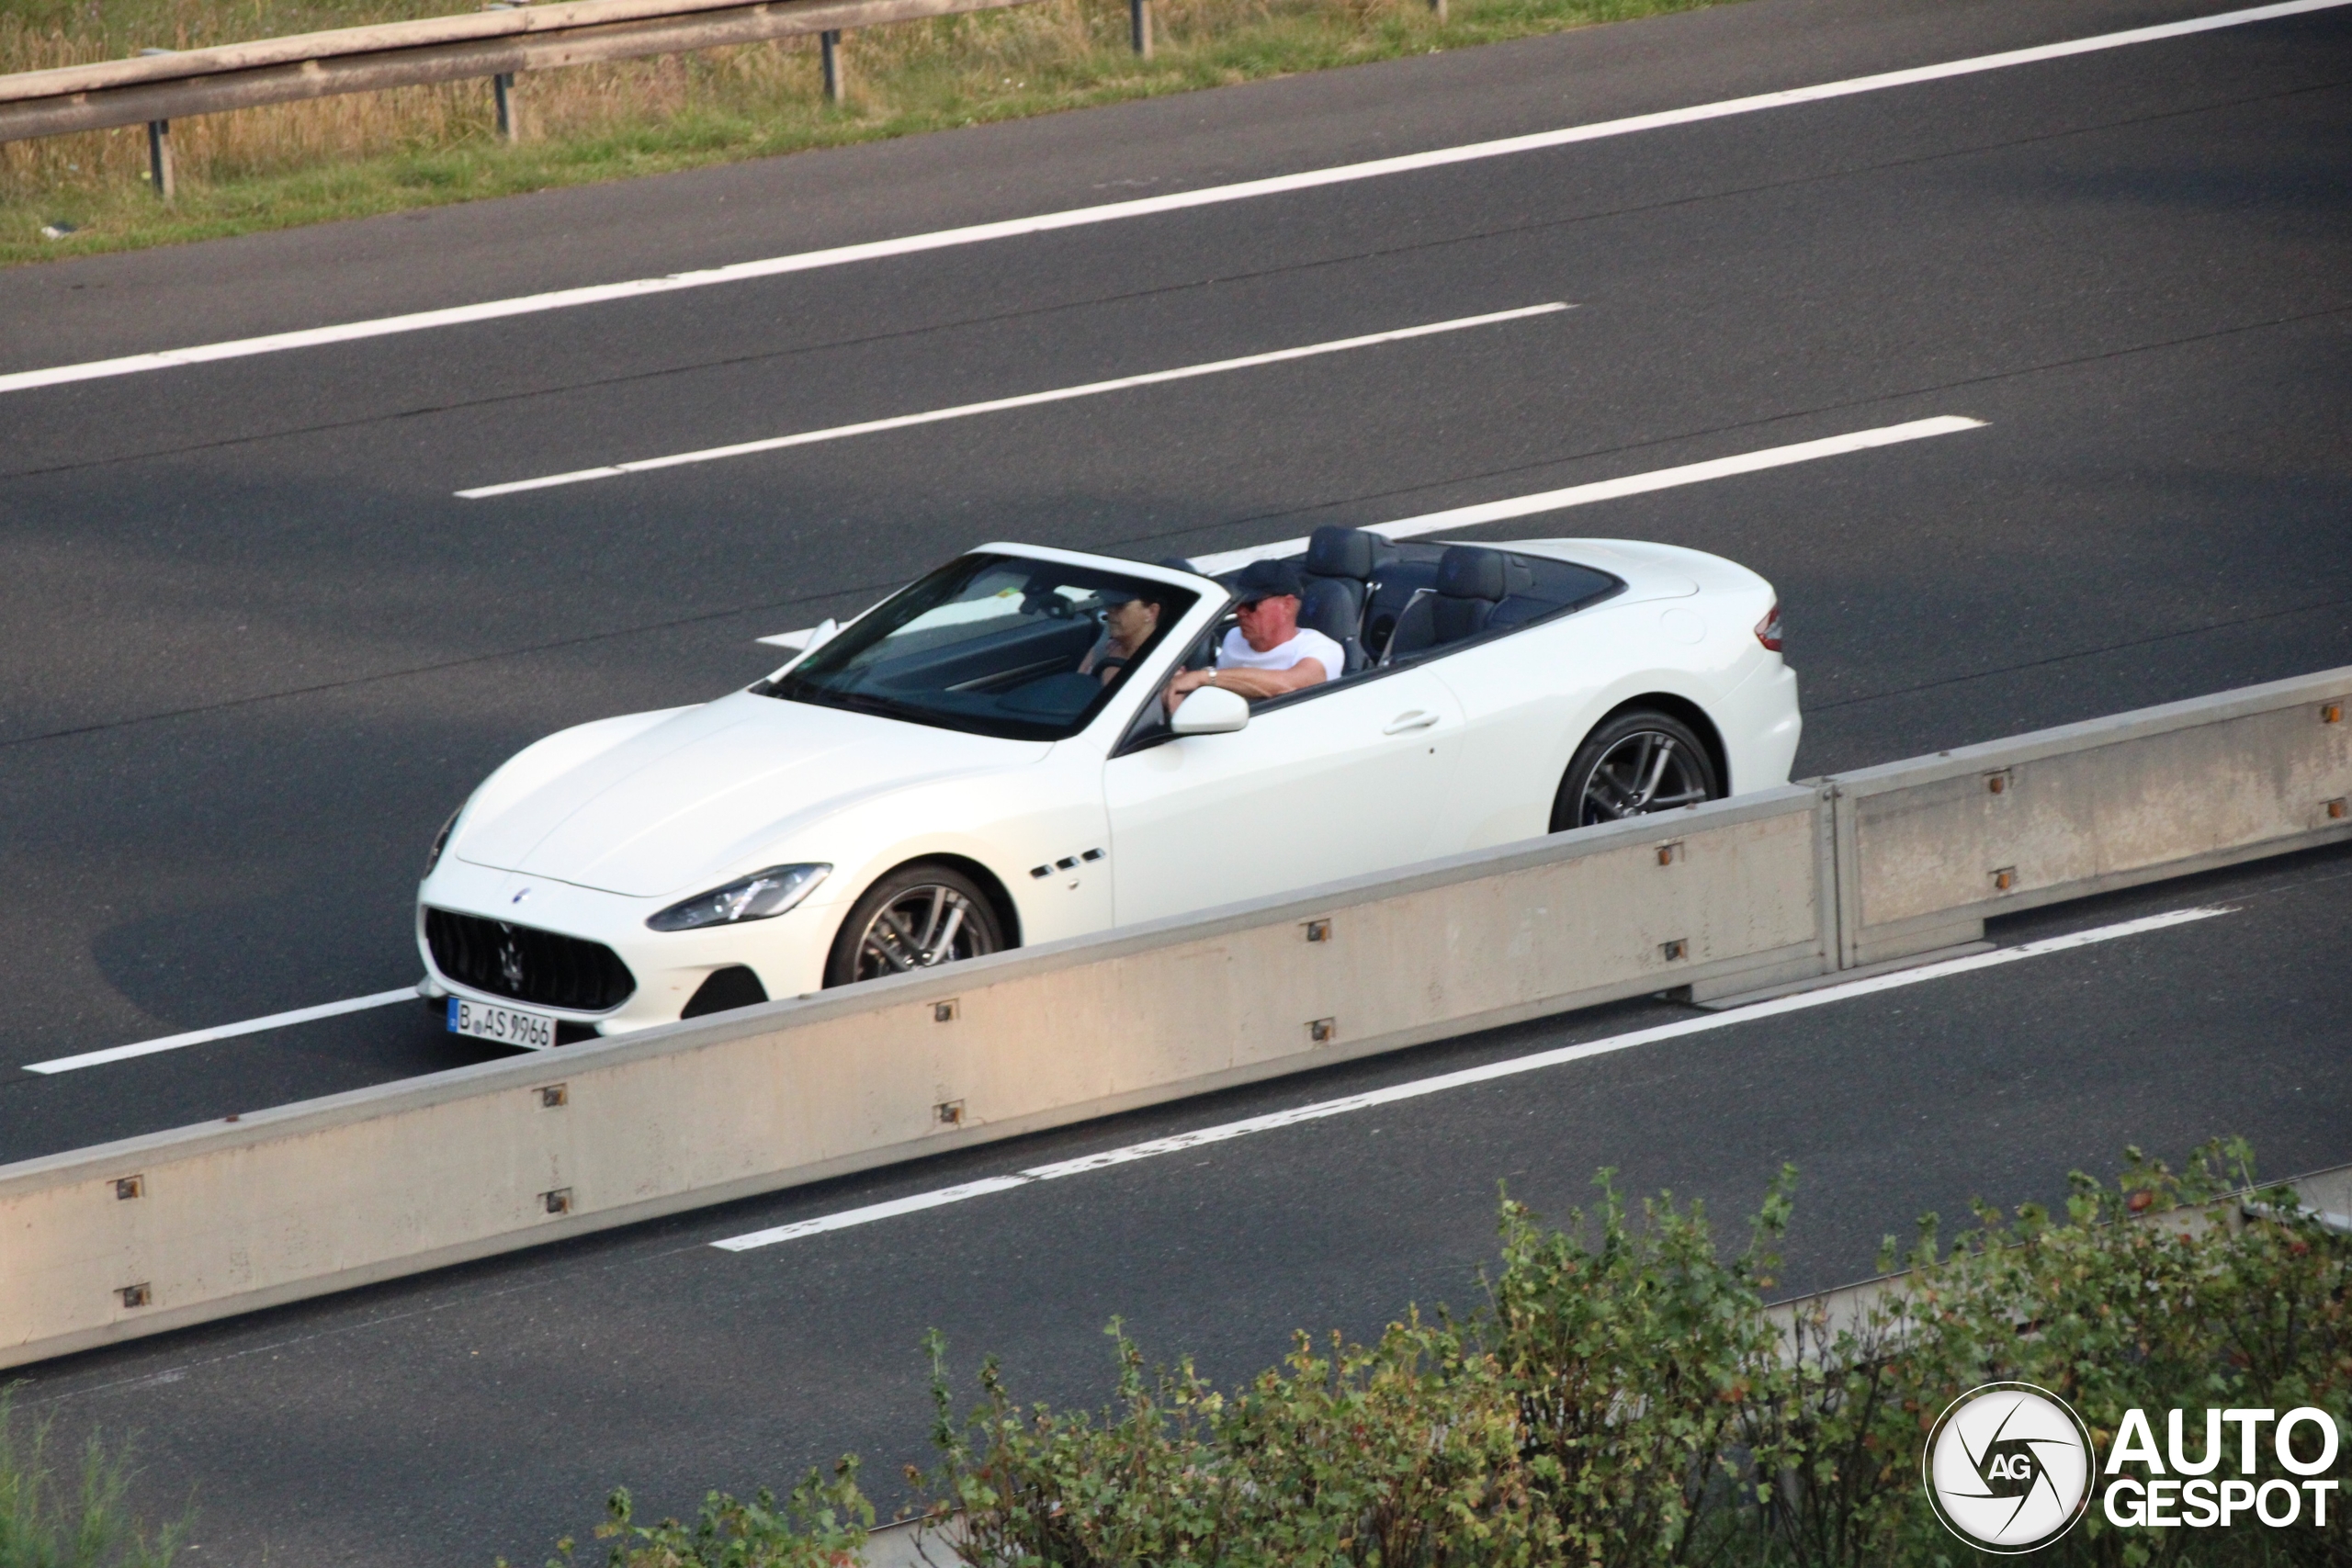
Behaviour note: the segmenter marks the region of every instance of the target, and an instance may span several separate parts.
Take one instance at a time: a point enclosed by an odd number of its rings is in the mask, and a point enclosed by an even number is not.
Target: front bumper
[[[770,998],[812,992],[822,986],[824,957],[838,914],[831,901],[811,901],[772,919],[680,932],[652,932],[643,922],[675,897],[635,898],[469,863],[449,853],[420,886],[414,933],[427,980],[419,989],[549,1014],[564,1022],[613,1035],[674,1021],[713,972],[739,965],[752,968]],[[436,959],[428,925],[435,909],[458,918],[478,946],[447,965]],[[607,953],[622,976],[594,974],[598,962],[580,950],[582,943]],[[444,951],[450,952],[448,921],[443,921]],[[520,967],[521,984],[510,982],[506,970]],[[568,974],[543,968],[570,963]]]

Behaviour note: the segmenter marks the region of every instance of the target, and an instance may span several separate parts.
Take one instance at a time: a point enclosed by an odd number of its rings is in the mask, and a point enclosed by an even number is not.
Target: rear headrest
[[[1367,580],[1374,573],[1387,543],[1382,536],[1362,530],[1326,525],[1317,528],[1310,538],[1303,570],[1311,575]]]
[[[1498,601],[1509,593],[1508,558],[1502,552],[1476,546],[1450,546],[1440,559],[1437,584],[1438,592],[1452,597]]]

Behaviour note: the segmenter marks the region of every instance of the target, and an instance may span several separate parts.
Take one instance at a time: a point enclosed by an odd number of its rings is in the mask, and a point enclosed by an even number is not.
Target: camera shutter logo
[[[2089,1504],[2093,1462],[2088,1431],[2075,1412],[2056,1396],[2033,1385],[2003,1382],[1970,1390],[1945,1410],[1928,1435],[1922,1468],[1929,1497],[1939,1519],[1965,1543],[1988,1553],[2015,1554],[2035,1551],[2061,1538],[2082,1516]]]

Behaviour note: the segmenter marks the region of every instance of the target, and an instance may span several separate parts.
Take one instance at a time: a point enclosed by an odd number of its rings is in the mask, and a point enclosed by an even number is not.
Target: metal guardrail
[[[835,103],[843,96],[839,36],[847,29],[1029,4],[1034,0],[563,0],[547,5],[500,5],[478,13],[339,29],[181,51],[147,51],[133,58],[0,76],[0,142],[146,123],[158,193],[170,195],[169,123],[173,118],[395,87],[486,78],[494,82],[500,133],[511,140],[518,128],[508,98],[514,77],[521,73],[818,34],[822,41],[825,89]],[[1130,0],[1132,38],[1138,54],[1150,53],[1149,0]]]
[[[496,1062],[0,1168],[0,1367],[647,1219],[1632,995],[1685,987],[1695,998],[1809,984],[1979,936],[1986,915],[2352,838],[2352,667],[1286,895],[595,1043]]]

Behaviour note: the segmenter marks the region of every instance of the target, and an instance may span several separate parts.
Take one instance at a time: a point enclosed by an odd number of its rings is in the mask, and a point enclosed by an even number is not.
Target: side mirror
[[[804,651],[812,651],[832,639],[841,630],[841,625],[832,617],[827,617],[812,628],[804,646]]]
[[[1219,687],[1203,686],[1187,694],[1171,716],[1170,731],[1177,736],[1202,735],[1234,732],[1244,728],[1249,719],[1249,701],[1238,694]]]

